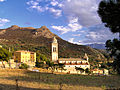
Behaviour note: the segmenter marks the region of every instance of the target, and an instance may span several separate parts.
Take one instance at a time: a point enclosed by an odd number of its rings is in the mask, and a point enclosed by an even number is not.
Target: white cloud
[[[39,5],[39,2],[37,1],[32,1],[32,0],[26,3],[29,5],[35,6]]]
[[[72,34],[72,36],[81,36],[81,34]]]
[[[62,8],[64,5],[60,3],[58,5],[59,8]]]
[[[35,9],[40,12],[44,12],[45,11],[45,7],[43,7],[39,5],[40,1],[36,0],[37,1],[29,0],[31,1],[27,2],[27,5],[29,5],[29,8],[27,9]]]
[[[6,0],[0,0],[0,2],[4,2]]]
[[[64,34],[71,31],[72,32],[78,31],[78,30],[82,29],[82,26],[78,23],[78,19],[76,18],[75,18],[71,20],[70,21],[67,26],[51,26],[52,28],[61,32],[61,34]]]
[[[68,42],[75,44],[82,45],[84,44],[81,42],[77,42],[76,43],[75,38],[69,38]]]
[[[54,7],[57,6],[57,7],[62,8],[63,6],[64,5],[60,2],[57,1],[59,0],[54,0],[49,3]]]
[[[0,18],[0,26],[3,26],[7,23],[11,21],[7,19],[2,18],[4,19]]]
[[[62,16],[62,10],[60,9],[63,5],[57,1],[55,0],[33,0],[35,1],[31,0],[26,3],[29,7],[28,9],[35,9],[41,13],[42,12],[46,12],[44,11],[52,13],[54,16],[58,17]],[[55,8],[58,7],[57,9]]]
[[[74,38],[70,38],[68,41],[72,43],[74,43]]]
[[[55,1],[51,1],[50,4],[53,6],[55,6],[59,4],[58,2],[54,0]]]
[[[47,12],[48,11],[54,15],[58,17],[62,16],[62,12],[63,13],[65,14],[67,18],[71,20],[69,17],[79,18],[78,19],[79,24],[86,27],[87,25],[87,27],[93,25],[97,25],[95,24],[101,23],[100,20],[100,19],[97,13],[98,3],[101,1],[99,0],[31,0],[27,2],[27,4],[29,7],[29,9],[35,9],[39,11],[40,12],[45,12],[45,11]]]
[[[56,16],[58,17],[62,15],[62,13],[61,15],[62,11],[58,9],[50,8],[47,9]]]
[[[70,39],[71,42],[78,44],[98,43],[104,43],[106,40],[111,39],[114,37],[116,37],[116,35],[113,35],[109,30],[104,27],[104,25],[100,25],[101,23],[101,21],[97,13],[98,5],[101,0],[29,0],[27,3],[27,4],[29,7],[29,9],[33,9],[37,10],[41,13],[48,12],[48,13],[52,13],[54,16],[59,17],[65,15],[64,18],[65,16],[68,20],[67,24],[66,26],[62,25],[56,25],[50,26],[54,29],[60,32],[62,33],[60,34],[65,34],[69,32],[72,33],[71,35],[76,38],[74,39]],[[73,34],[73,32],[76,32],[77,30],[77,33]],[[79,40],[79,37],[83,37],[81,38]],[[86,28],[87,30],[83,29]],[[77,40],[79,41],[76,41]]]
[[[98,0],[68,0],[70,1],[66,0],[68,1],[64,1],[64,6],[62,8],[64,13],[69,17],[71,16],[72,17],[77,17],[80,24],[86,27],[87,25],[87,27],[93,25],[95,25],[101,23],[100,20],[100,19],[97,13],[98,4]]]
[[[111,33],[111,31],[107,28],[103,26],[105,25],[101,24],[100,25],[92,26],[94,27],[89,27],[87,31],[86,29],[85,32],[80,32],[81,30],[79,32],[75,32],[73,35],[72,33],[72,38],[71,35],[71,34],[67,34],[65,35],[70,35],[70,36],[67,36],[66,40],[67,40],[72,43],[80,45],[93,44],[95,43],[100,44],[105,44],[106,41],[110,39],[117,38],[118,38],[118,36],[120,35]],[[68,39],[68,37],[71,37],[71,38]]]
[[[89,29],[85,36],[85,40],[79,41],[85,44],[98,43],[103,43],[101,44],[105,43],[108,39],[118,38],[118,34],[115,34],[111,33],[109,29],[103,26],[105,25],[102,24],[98,25],[88,28]]]

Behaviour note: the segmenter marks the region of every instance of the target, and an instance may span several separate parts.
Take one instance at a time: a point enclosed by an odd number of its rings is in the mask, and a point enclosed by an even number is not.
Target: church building
[[[54,36],[52,43],[52,61],[55,63],[61,63],[65,65],[64,69],[66,69],[66,72],[75,73],[77,73],[76,67],[81,68],[85,69],[84,70],[88,68],[89,69],[90,69],[90,65],[88,59],[89,61],[89,59],[86,53],[85,54],[84,58],[58,58],[58,43],[56,38]]]

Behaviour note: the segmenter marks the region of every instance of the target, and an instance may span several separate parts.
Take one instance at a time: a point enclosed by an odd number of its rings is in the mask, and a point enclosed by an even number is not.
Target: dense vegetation
[[[0,48],[0,61],[7,61],[7,63],[10,58],[11,56],[11,53],[7,50],[3,48]]]
[[[107,51],[108,51],[110,55],[114,60],[113,64],[114,70],[116,70],[119,75],[120,73],[120,23],[119,25],[120,21],[120,0],[104,0],[100,2],[99,6],[98,13],[102,21],[105,25],[105,26],[109,28],[112,33],[118,33],[119,35],[119,41],[118,39],[114,39],[111,41],[112,40],[108,40],[106,41],[106,45]]]
[[[22,63],[19,68],[22,69],[26,69],[30,67],[26,64],[26,63]]]

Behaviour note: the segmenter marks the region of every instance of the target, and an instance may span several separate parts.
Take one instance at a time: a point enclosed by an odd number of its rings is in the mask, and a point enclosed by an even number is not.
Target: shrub
[[[22,63],[20,67],[18,68],[23,69],[27,69],[29,67],[26,63]]]
[[[39,68],[44,66],[44,62],[39,62],[37,59],[36,63],[36,67],[38,67]]]
[[[85,70],[85,74],[86,73],[90,74],[91,73],[89,69],[87,67]]]

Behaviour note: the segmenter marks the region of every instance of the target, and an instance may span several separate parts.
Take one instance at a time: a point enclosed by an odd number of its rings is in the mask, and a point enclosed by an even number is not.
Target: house
[[[109,75],[109,70],[105,69],[103,71],[104,75]]]
[[[85,69],[84,70],[88,68],[89,69],[90,69],[90,65],[88,59],[89,59],[86,53],[85,54],[84,58],[58,58],[58,43],[56,38],[54,36],[52,44],[52,62],[56,63],[60,64],[58,63],[64,64],[65,68],[64,66],[65,71],[63,72],[76,73],[77,73],[76,67],[81,68]]]
[[[103,70],[101,70],[97,68],[90,71],[94,74],[103,74]]]
[[[35,52],[20,50],[22,51],[18,51],[14,52],[14,61],[17,63],[25,63],[31,67],[35,66],[36,58],[36,53]]]
[[[90,71],[94,74],[96,74],[100,75],[101,74],[105,75],[109,75],[109,70],[105,69],[99,69],[97,68]]]

